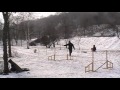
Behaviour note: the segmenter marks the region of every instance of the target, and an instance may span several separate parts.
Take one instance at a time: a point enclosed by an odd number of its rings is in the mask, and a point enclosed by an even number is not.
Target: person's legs
[[[69,55],[71,56],[71,51]]]
[[[71,57],[72,50],[69,50],[69,54]]]

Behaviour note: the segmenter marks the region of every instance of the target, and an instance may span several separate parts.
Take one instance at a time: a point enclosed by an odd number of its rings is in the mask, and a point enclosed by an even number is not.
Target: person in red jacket
[[[73,47],[75,51],[75,48],[73,44],[69,41],[69,43],[63,46],[68,46],[69,52],[70,57],[71,56],[72,50]]]

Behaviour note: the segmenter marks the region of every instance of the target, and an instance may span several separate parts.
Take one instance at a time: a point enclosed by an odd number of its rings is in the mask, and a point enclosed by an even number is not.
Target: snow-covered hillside
[[[96,45],[97,49],[104,50],[120,50],[120,39],[119,39],[116,37],[85,37],[87,38],[82,38],[80,39],[80,47],[83,49],[89,49],[94,45]],[[77,46],[78,44],[76,43],[79,43],[78,41],[78,37],[77,37],[73,39],[73,44],[74,42]]]
[[[29,68],[30,70],[30,71],[19,73],[11,73],[8,75],[0,75],[0,78],[119,78],[120,76],[120,62],[119,57],[120,59],[120,51],[119,53],[120,47],[120,40],[116,37],[88,37],[82,38],[76,37],[70,39],[73,44],[74,44],[76,49],[74,51],[73,49],[72,57],[73,55],[72,60],[67,60],[67,57],[68,51],[65,46],[62,46],[65,44],[65,40],[61,40],[58,46],[57,44],[55,50],[54,48],[46,49],[46,47],[44,46],[38,46],[30,47],[30,49],[26,49],[26,47],[24,44],[21,48],[21,46],[13,46],[12,48],[13,56],[15,56],[11,59],[16,63],[22,68]],[[96,69],[104,63],[105,63],[106,59],[106,52],[102,51],[104,50],[108,50],[108,60],[112,62],[113,64],[113,69],[102,69],[106,66],[104,66],[95,72],[89,72],[85,73],[85,67],[92,62],[92,54],[91,49],[93,45],[96,45],[97,49],[97,52],[95,52],[94,57],[94,69]],[[48,60],[48,57],[55,54],[56,55],[55,60]],[[2,56],[2,46],[0,46],[0,54],[2,58]],[[37,51],[37,53],[34,53],[35,48]],[[1,57],[0,59],[2,62],[2,59]]]

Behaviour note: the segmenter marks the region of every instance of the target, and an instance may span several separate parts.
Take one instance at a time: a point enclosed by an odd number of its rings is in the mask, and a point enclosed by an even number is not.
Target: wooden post
[[[108,69],[108,60],[107,53],[107,49],[106,51],[106,69]]]
[[[47,46],[46,48],[46,56],[47,54]]]
[[[80,51],[80,44],[81,38],[77,38],[80,40],[78,42],[79,48]]]
[[[67,55],[67,61],[68,59],[68,53]]]
[[[61,49],[61,42],[60,44],[60,51]]]
[[[38,59],[39,57],[39,46],[38,48]]]
[[[56,48],[54,48],[54,56],[56,53]]]
[[[92,71],[94,71],[94,52],[92,50]]]
[[[55,59],[55,53],[54,55],[54,61]]]

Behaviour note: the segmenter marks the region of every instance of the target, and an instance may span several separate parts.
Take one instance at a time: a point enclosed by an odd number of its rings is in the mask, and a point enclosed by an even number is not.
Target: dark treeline
[[[16,42],[17,44],[17,40],[26,40],[26,34],[27,26],[27,22],[29,22],[29,27],[30,25],[29,31],[30,29],[29,33],[30,39],[35,38],[41,38],[41,43],[43,43],[45,45],[52,43],[53,43],[61,38],[67,39],[71,37],[77,36],[91,36],[97,32],[101,31],[101,29],[96,29],[96,31],[93,27],[93,25],[97,25],[100,26],[102,24],[108,24],[107,28],[112,28],[113,30],[114,31],[118,33],[118,28],[116,28],[116,25],[120,25],[120,13],[116,12],[63,12],[65,13],[61,13],[58,15],[52,15],[48,17],[40,19],[32,20],[24,22],[22,22],[18,25],[14,23],[13,22],[10,26],[11,32],[11,39],[14,39]],[[1,39],[1,35],[0,37]]]

